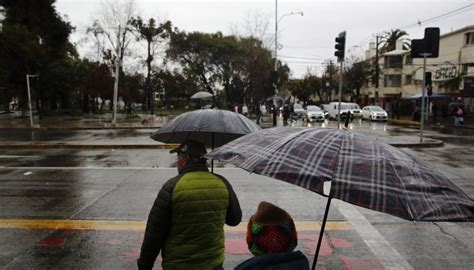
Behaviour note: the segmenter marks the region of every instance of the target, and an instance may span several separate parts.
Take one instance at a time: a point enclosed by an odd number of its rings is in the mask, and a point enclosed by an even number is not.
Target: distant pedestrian
[[[242,114],[246,116],[248,116],[248,108],[246,104],[244,103],[242,107]]]
[[[352,114],[350,110],[349,109],[345,115],[344,127],[347,129],[349,124],[350,119],[351,121],[352,115]]]
[[[278,125],[277,124],[277,108],[273,103],[270,108],[271,108],[272,115],[273,125],[274,126]]]
[[[127,109],[127,117],[132,117],[133,115],[133,111],[132,113],[133,109],[132,104],[131,102],[128,102]]]
[[[286,126],[288,125],[288,120],[290,116],[290,107],[288,103],[285,103],[283,106],[283,125]]]
[[[462,105],[460,105],[456,107],[454,113],[453,111],[454,117],[454,122],[455,126],[458,126],[464,123],[464,113],[465,115],[464,106]]]
[[[260,125],[261,120],[262,116],[262,112],[261,105],[257,103],[255,107],[256,113],[256,124],[259,125]]]
[[[162,269],[223,269],[224,255],[224,223],[233,226],[239,225],[242,217],[242,212],[236,195],[228,181],[222,176],[209,172],[206,163],[206,159],[202,156],[207,153],[205,148],[200,142],[190,140],[183,143],[178,147],[169,152],[178,154],[176,164],[179,175],[166,181],[159,192],[149,214],[140,256],[137,262],[139,269],[152,269],[160,250],[162,255]]]

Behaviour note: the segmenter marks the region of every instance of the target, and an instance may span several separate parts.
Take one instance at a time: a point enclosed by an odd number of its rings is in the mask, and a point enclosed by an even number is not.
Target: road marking
[[[66,220],[44,219],[0,219],[0,229],[35,229],[58,230],[84,230],[107,231],[144,231],[146,223],[146,221],[110,220]],[[322,223],[318,221],[296,221],[295,224],[297,231],[319,231]],[[351,224],[345,221],[327,221],[325,230],[330,231],[346,231],[354,229]],[[245,232],[247,228],[247,222],[241,222],[238,226],[232,227],[225,225],[225,232]]]
[[[385,269],[414,269],[403,256],[394,248],[390,244],[370,222],[353,206],[351,204],[335,200],[334,202],[336,206],[341,213],[353,227],[355,230],[361,237],[372,252],[383,265]]]
[[[9,166],[0,166],[0,169],[7,169],[12,170],[10,169],[21,170],[150,170],[165,169],[169,169],[176,170],[176,167],[32,167],[30,166],[26,167],[21,167],[15,166],[17,167]],[[214,166],[214,170],[240,170],[244,172],[246,172],[245,171],[239,168],[225,167],[227,168],[215,167]]]

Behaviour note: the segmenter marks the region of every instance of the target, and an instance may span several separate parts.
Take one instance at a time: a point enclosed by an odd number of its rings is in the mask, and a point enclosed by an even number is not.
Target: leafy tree
[[[17,91],[13,94],[20,97],[20,107],[26,108],[25,74],[40,74],[37,87],[38,92],[36,100],[38,110],[40,113],[42,108],[47,109],[48,103],[47,97],[51,96],[50,92],[55,90],[47,87],[43,78],[50,77],[66,58],[77,54],[74,48],[68,40],[69,35],[72,30],[71,25],[60,17],[56,12],[54,8],[54,0],[43,1],[25,0],[4,0],[3,4],[6,9],[6,18],[4,22],[4,29],[3,34],[8,37],[2,38],[0,47],[6,48],[3,52],[2,59],[7,59],[8,66],[12,67],[10,73],[8,81],[10,86]],[[8,54],[15,55],[19,58],[8,57]]]
[[[409,39],[405,37],[409,34],[403,30],[397,29],[392,29],[392,30],[384,32],[383,36],[382,37],[382,44],[383,44],[380,50],[381,53],[389,52],[390,51],[395,50],[397,41],[400,40],[403,42],[403,48],[405,49],[409,49],[410,47]]]
[[[371,72],[370,65],[368,61],[364,61],[356,59],[354,59],[353,63],[346,67],[343,77],[344,77],[344,84],[345,88],[356,101],[358,104],[360,101],[360,89],[365,85],[366,85],[372,73]]]
[[[171,32],[171,22],[167,21],[158,25],[157,25],[155,20],[151,17],[148,21],[148,24],[144,23],[141,17],[132,18],[130,23],[133,27],[135,31],[138,35],[137,39],[141,39],[146,40],[147,44],[147,56],[146,61],[147,69],[146,86],[145,86],[148,98],[147,99],[147,108],[153,112],[152,92],[150,86],[151,74],[152,66],[151,66],[156,50],[158,44],[164,42],[169,36]]]
[[[263,47],[261,41],[253,38],[244,38],[240,39],[233,36],[225,36],[220,32],[212,34],[196,32],[188,33],[176,31],[171,36],[170,47],[167,51],[168,58],[180,64],[185,76],[198,78],[200,86],[210,93],[217,92],[217,89],[223,89],[224,101],[228,104],[247,102],[253,99],[261,100],[268,95],[272,95],[273,91],[271,85],[270,76],[273,66],[270,52]],[[280,86],[287,80],[289,71],[288,67],[283,65],[279,68]]]

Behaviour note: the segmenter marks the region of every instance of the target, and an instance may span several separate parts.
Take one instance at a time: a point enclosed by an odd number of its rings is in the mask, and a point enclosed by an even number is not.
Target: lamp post
[[[38,75],[34,75],[26,74],[27,84],[28,102],[29,110],[30,122],[30,126],[33,127],[33,120],[32,111],[31,98],[30,87],[29,78],[38,77]]]
[[[296,15],[298,14],[302,16],[305,14],[302,11],[298,12],[292,12],[284,14],[278,19],[278,0],[275,0],[275,49],[274,47],[275,53],[275,61],[274,68],[275,74],[277,74],[278,66],[278,25],[280,21],[281,21],[283,17],[291,15]],[[274,83],[275,94],[276,96],[278,92],[277,83],[277,79]]]

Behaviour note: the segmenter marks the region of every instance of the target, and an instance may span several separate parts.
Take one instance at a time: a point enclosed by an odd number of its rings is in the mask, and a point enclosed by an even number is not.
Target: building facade
[[[454,97],[461,97],[466,107],[466,111],[470,112],[474,112],[474,24],[442,35],[440,36],[439,53],[439,57],[435,58],[427,58],[426,72],[431,72],[433,93]],[[369,85],[362,89],[363,101],[363,105],[377,103],[387,110],[392,111],[394,106],[402,99],[421,93],[422,89],[423,73],[423,58],[411,58],[409,50],[403,50],[400,41],[394,51],[388,52],[380,56],[378,60],[380,73],[379,79],[378,100],[375,95],[376,90],[373,85]],[[374,57],[375,46],[372,44],[365,56],[369,59]],[[450,102],[450,98],[448,97],[438,102]]]

